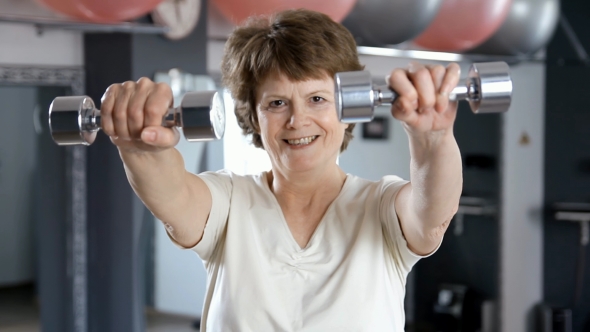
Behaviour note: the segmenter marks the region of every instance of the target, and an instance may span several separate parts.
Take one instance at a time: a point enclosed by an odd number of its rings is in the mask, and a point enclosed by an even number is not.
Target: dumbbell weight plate
[[[336,96],[335,101],[338,117],[342,123],[370,122],[373,118],[374,100],[374,95],[371,75],[369,71],[351,71],[337,73],[334,78]]]
[[[215,91],[205,91],[201,92],[187,93],[183,98],[181,105],[181,125],[185,136],[188,141],[206,141],[214,139],[220,139],[223,137],[225,128],[225,105],[221,94]]]
[[[474,63],[470,68],[468,78],[476,83],[474,84],[479,87],[480,98],[477,100],[469,100],[470,107],[476,113],[496,113],[500,110],[506,112],[510,106],[513,87],[509,72],[509,66],[503,62],[490,62],[486,63]]]
[[[97,135],[97,131],[80,131],[86,124],[83,123],[84,119],[90,118],[87,115],[94,111],[95,107],[94,103],[90,97],[86,96],[73,96],[67,97],[56,98],[49,107],[49,125],[53,140],[59,145],[89,145],[93,143]]]

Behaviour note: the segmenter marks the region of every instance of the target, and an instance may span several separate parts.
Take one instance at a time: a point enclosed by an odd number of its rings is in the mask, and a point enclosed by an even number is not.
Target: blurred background
[[[361,61],[379,84],[393,68],[407,66],[410,61],[445,64],[457,61],[465,74],[473,62],[506,60],[510,65],[514,88],[512,105],[508,113],[473,115],[463,103],[454,128],[464,162],[464,188],[461,206],[437,254],[418,263],[408,277],[406,303],[406,331],[556,332],[561,331],[590,331],[590,269],[588,247],[590,212],[590,66],[590,2],[583,0],[221,0],[0,0],[0,332],[50,331],[198,331],[207,275],[196,254],[178,249],[169,241],[162,226],[135,196],[126,179],[117,150],[101,132],[91,147],[58,147],[50,137],[47,112],[53,97],[86,94],[98,102],[109,84],[147,77],[170,84],[177,103],[187,91],[222,89],[219,68],[225,42],[232,29],[250,15],[301,7],[322,11],[344,24],[355,36]],[[389,173],[409,179],[409,149],[405,132],[386,107],[377,108],[374,122],[355,127],[355,137],[338,162],[345,171],[374,181]],[[189,143],[182,139],[178,146],[190,172],[225,169],[241,174],[254,173],[271,168],[265,152],[250,145],[247,137],[243,137],[230,110],[225,135],[220,141]],[[225,95],[226,104],[231,106],[231,96]]]

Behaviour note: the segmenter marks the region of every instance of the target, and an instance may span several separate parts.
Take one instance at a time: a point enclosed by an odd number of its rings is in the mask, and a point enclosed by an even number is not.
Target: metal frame
[[[81,146],[66,147],[66,175],[68,192],[66,200],[67,204],[67,250],[68,256],[67,261],[68,271],[69,291],[71,307],[72,329],[76,332],[84,332],[88,331],[87,262],[87,197],[86,174],[86,148]],[[43,86],[61,86],[69,88],[72,95],[83,95],[85,90],[83,67],[4,65],[0,64],[0,85]]]
[[[48,17],[36,16],[28,16],[4,14],[0,14],[0,22],[14,23],[34,25],[37,29],[38,33],[41,34],[48,29],[54,29],[71,30],[89,32],[116,33],[114,32],[128,33],[161,34],[168,32],[169,28],[163,26],[143,23],[125,22],[108,24],[85,22]]]

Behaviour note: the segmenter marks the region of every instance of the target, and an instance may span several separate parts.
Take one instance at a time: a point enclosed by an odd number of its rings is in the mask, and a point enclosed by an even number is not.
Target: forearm
[[[171,205],[181,202],[186,195],[187,188],[186,181],[186,172],[183,159],[181,155],[177,150],[172,148],[156,152],[131,152],[119,149],[120,155],[123,162],[126,174],[130,184],[136,193],[148,208],[160,219],[170,219],[168,215],[171,211]]]
[[[410,170],[411,182],[410,205],[418,221],[422,223],[421,228],[426,230],[438,228],[450,220],[456,211],[462,190],[463,181],[462,174],[462,164],[460,152],[452,130],[447,131],[430,133],[427,137],[410,137],[410,147],[411,161]]]

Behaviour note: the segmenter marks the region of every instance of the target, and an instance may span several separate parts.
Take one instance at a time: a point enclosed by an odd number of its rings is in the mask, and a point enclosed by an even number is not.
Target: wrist
[[[436,131],[416,132],[406,129],[410,143],[410,146],[424,151],[436,150],[442,145],[448,144],[451,142],[455,142],[454,134],[452,128],[448,129]]]
[[[421,135],[409,135],[411,159],[415,166],[425,165],[431,161],[451,158],[458,152],[458,146],[453,133],[452,130],[446,130],[444,131],[428,132]]]

